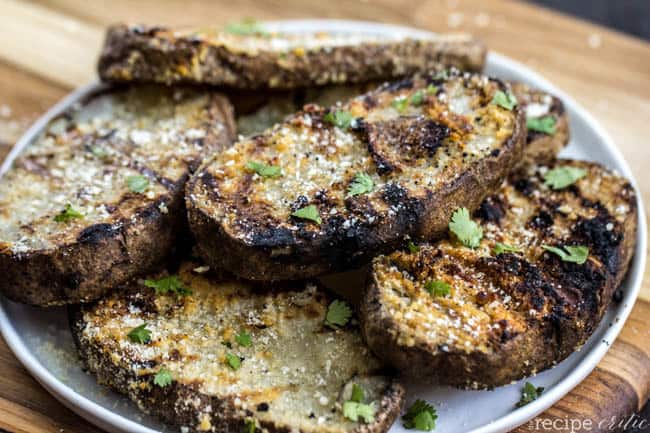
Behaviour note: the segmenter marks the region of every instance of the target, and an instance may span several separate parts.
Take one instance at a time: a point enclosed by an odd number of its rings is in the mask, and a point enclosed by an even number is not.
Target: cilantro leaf
[[[158,280],[146,279],[143,284],[147,287],[154,288],[157,295],[165,295],[171,292],[179,296],[187,296],[192,294],[191,290],[183,287],[183,283],[178,276],[172,275],[173,276],[164,277]]]
[[[160,387],[164,387],[169,385],[173,382],[173,378],[171,372],[162,366],[161,368],[156,374],[154,377],[154,384],[159,386]]]
[[[516,405],[518,408],[526,405],[530,403],[540,397],[544,390],[544,387],[535,387],[531,382],[526,382],[524,386],[522,391],[522,395],[520,401]]]
[[[127,335],[131,341],[136,343],[145,344],[151,341],[151,330],[146,329],[147,323],[144,323],[132,329]]]
[[[245,423],[245,433],[254,433],[256,429],[256,425],[254,420],[250,419],[247,419]]]
[[[433,95],[437,94],[438,90],[439,90],[438,87],[432,84],[429,84],[426,89],[426,93],[429,95]]]
[[[507,93],[500,90],[495,93],[492,102],[497,105],[508,110],[512,110],[516,106],[518,102],[516,98],[512,93],[508,92]]]
[[[403,113],[405,111],[409,104],[409,99],[404,96],[400,96],[395,98],[394,98],[391,104],[392,107],[396,109],[399,113]]]
[[[358,172],[348,188],[348,197],[369,193],[374,189],[374,183],[372,179],[368,174],[363,172]]]
[[[542,245],[542,248],[555,254],[559,256],[563,261],[575,263],[580,265],[585,263],[588,257],[589,253],[588,247],[584,246],[563,246],[564,250],[560,248],[546,245]]]
[[[447,283],[441,280],[430,280],[425,283],[424,288],[432,295],[436,297],[440,297],[445,296],[450,294],[451,286]]]
[[[362,387],[356,384],[353,384],[352,387],[351,397],[350,400],[354,402],[360,403],[363,402],[363,401],[365,397],[365,393]]]
[[[108,156],[108,152],[103,148],[97,145],[92,145],[89,149],[92,154],[96,157],[101,159],[106,157]]]
[[[338,300],[334,300],[328,307],[324,324],[334,329],[336,329],[341,326],[345,326],[348,322],[352,315],[352,311],[350,307],[345,302]]]
[[[411,405],[406,414],[402,416],[403,426],[408,429],[416,429],[422,431],[430,431],[436,428],[435,422],[437,418],[436,410],[433,406],[422,400],[418,399]]]
[[[478,247],[483,236],[483,230],[477,223],[471,220],[469,212],[466,208],[462,207],[457,209],[453,214],[449,224],[449,228],[465,246],[472,248]]]
[[[236,355],[231,353],[227,353],[226,356],[226,362],[233,370],[237,370],[240,368],[241,364],[241,359],[240,357]]]
[[[414,254],[418,252],[419,252],[420,249],[421,248],[411,241],[409,241],[407,245],[409,252]]]
[[[352,114],[348,111],[340,110],[336,110],[335,112],[329,111],[323,118],[324,121],[328,122],[337,127],[344,130],[350,127],[353,120]]]
[[[450,78],[449,71],[446,69],[438,71],[431,77],[435,80],[446,80]]]
[[[542,117],[533,117],[527,118],[527,129],[540,132],[550,135],[554,134],[555,132],[556,121],[553,116],[544,116]]]
[[[518,253],[524,251],[520,248],[519,248],[506,244],[498,242],[494,246],[493,250],[494,254],[498,255],[503,253],[508,252]]]
[[[422,105],[425,99],[426,95],[424,90],[420,89],[413,93],[410,99],[410,103],[414,106],[418,106]]]
[[[269,34],[262,26],[259,22],[251,18],[245,18],[244,20],[237,22],[228,23],[225,28],[225,32],[236,35],[245,36],[268,36]]]
[[[145,176],[141,175],[133,175],[126,178],[127,185],[129,189],[133,192],[138,193],[142,193],[148,188],[149,184],[149,180]]]
[[[362,419],[364,423],[369,423],[374,421],[374,417],[376,410],[375,403],[366,404],[353,401],[346,401],[343,405],[343,413],[345,417],[352,421],[357,422]]]
[[[302,219],[310,220],[318,224],[322,224],[322,220],[319,214],[318,208],[314,205],[310,205],[297,210],[291,214],[291,216]]]
[[[73,219],[85,218],[83,214],[73,209],[71,204],[66,204],[63,209],[59,214],[54,217],[54,222],[67,222]]]
[[[236,341],[240,346],[244,347],[248,347],[252,346],[252,339],[250,334],[245,331],[241,331],[235,338]]]
[[[544,174],[544,180],[546,185],[555,190],[562,189],[574,183],[578,180],[586,176],[587,170],[582,168],[567,166],[561,166],[548,171]]]
[[[249,161],[246,165],[247,168],[252,171],[263,177],[270,177],[270,178],[282,176],[282,169],[278,166],[265,164],[265,163],[253,161]]]

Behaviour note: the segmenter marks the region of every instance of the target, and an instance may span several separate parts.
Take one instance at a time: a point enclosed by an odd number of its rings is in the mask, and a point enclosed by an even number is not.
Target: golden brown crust
[[[187,31],[156,27],[116,25],[109,29],[98,67],[101,78],[108,81],[129,81],[156,82],[169,84],[181,82],[220,85],[245,89],[268,88],[292,88],[393,79],[402,76],[428,72],[447,66],[479,72],[483,67],[486,54],[485,46],[468,36],[462,35],[435,36],[430,39],[356,40],[350,35],[344,40],[333,35],[319,33],[300,38],[277,34],[270,36],[242,36],[202,29]]]
[[[5,276],[0,283],[0,291],[12,300],[34,305],[47,306],[90,301],[129,279],[151,270],[165,259],[174,248],[177,236],[187,230],[183,195],[186,181],[203,156],[228,146],[234,133],[232,108],[224,97],[216,93],[200,93],[193,90],[144,87],[107,90],[92,95],[79,107],[52,121],[44,134],[19,157],[0,185],[0,216],[3,220],[0,254],[0,270]],[[144,176],[149,184],[143,193],[130,191],[127,181],[130,176]],[[56,216],[68,203],[84,216],[57,223]]]
[[[242,140],[227,152],[207,160],[188,183],[186,196],[190,225],[202,255],[212,266],[224,268],[247,279],[264,280],[298,279],[353,267],[368,260],[379,252],[396,248],[406,235],[418,239],[430,239],[444,234],[450,214],[458,205],[474,209],[487,194],[495,190],[521,155],[525,134],[523,111],[516,108],[511,112],[490,102],[501,84],[481,76],[458,74],[446,79],[410,79],[387,85],[328,110],[312,105],[262,134]],[[276,178],[257,178],[245,166],[251,160],[280,166],[284,174]],[[372,177],[375,187],[370,193],[351,197],[347,191],[353,179],[361,171]],[[436,94],[428,95],[420,106],[409,106],[400,114],[393,102],[422,92],[432,83],[439,87]],[[324,120],[327,114],[347,110],[353,113],[357,127],[343,131]],[[316,206],[322,222],[318,224],[291,216],[291,212],[308,205]]]
[[[549,368],[567,357],[583,344],[597,327],[616,289],[626,274],[634,249],[636,238],[637,208],[634,190],[628,182],[594,163],[560,160],[549,167],[540,166],[530,167],[506,184],[499,193],[486,199],[474,216],[481,224],[485,235],[480,247],[472,250],[449,240],[421,246],[418,253],[397,252],[376,259],[361,308],[362,327],[366,340],[375,353],[408,376],[464,387],[492,387],[502,385]],[[586,169],[588,174],[574,185],[557,192],[543,185],[543,174],[550,167],[568,165]],[[589,247],[589,259],[583,264],[564,262],[556,255],[543,249],[542,245],[561,247],[568,245],[583,245]],[[423,288],[427,281],[442,280],[451,286],[451,296],[434,297]],[[518,248],[521,252],[493,253],[497,241]]]

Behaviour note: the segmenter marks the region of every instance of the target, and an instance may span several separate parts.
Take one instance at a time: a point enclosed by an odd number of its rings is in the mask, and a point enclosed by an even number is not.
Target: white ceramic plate
[[[568,392],[590,373],[603,356],[620,331],[632,308],[640,287],[645,264],[646,232],[644,209],[639,199],[639,224],[636,253],[629,274],[622,287],[624,294],[623,302],[612,306],[595,334],[582,349],[554,368],[529,379],[536,385],[547,388],[541,398],[522,408],[516,410],[515,403],[519,400],[522,383],[501,387],[493,391],[462,391],[448,388],[411,384],[407,386],[409,403],[416,398],[423,398],[435,404],[438,410],[437,431],[449,433],[464,432],[486,433],[507,431],[526,422],[552,405]],[[111,432],[153,433],[157,431],[171,431],[150,418],[141,414],[133,404],[125,398],[96,384],[92,377],[82,372],[78,363],[69,331],[65,309],[42,310],[21,305],[0,298],[0,327],[5,340],[18,358],[38,381],[64,404],[86,419]],[[486,73],[500,78],[519,80],[556,94],[564,101],[570,120],[572,140],[562,155],[601,162],[608,167],[615,169],[634,182],[630,169],[603,128],[575,101],[525,66],[495,53],[489,53]],[[360,32],[374,34],[388,34],[421,35],[427,33],[415,29],[363,22],[320,20],[299,20],[268,23],[269,28],[290,32],[323,30],[343,33]],[[91,84],[74,92],[54,107],[23,136],[3,165],[0,173],[4,173],[13,158],[38,134],[48,121],[99,85]],[[391,429],[391,433],[406,432],[398,421]]]

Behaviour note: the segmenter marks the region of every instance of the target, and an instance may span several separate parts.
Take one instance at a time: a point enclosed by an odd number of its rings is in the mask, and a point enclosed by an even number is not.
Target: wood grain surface
[[[0,0],[0,154],[4,153],[31,121],[71,89],[95,78],[95,62],[105,26],[110,23],[120,21],[178,25],[219,24],[248,17],[261,19],[314,18],[362,19],[409,25],[436,31],[468,31],[482,38],[490,48],[527,64],[573,96],[598,119],[612,136],[635,173],[647,211],[650,200],[650,148],[647,142],[650,131],[650,44],[565,16],[519,2],[472,0],[361,1],[321,0],[208,1],[154,0],[95,2],[76,0],[50,0],[21,2],[14,0]],[[587,379],[552,408],[534,420],[520,427],[517,432],[546,431],[619,431],[639,420],[631,417],[647,400],[650,392],[650,277],[647,269],[640,298],[622,333],[598,367]],[[96,432],[100,431],[62,406],[32,379],[0,339],[0,431],[19,432]]]

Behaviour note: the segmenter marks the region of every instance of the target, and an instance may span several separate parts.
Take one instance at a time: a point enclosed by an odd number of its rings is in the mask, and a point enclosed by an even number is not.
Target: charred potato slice
[[[186,226],[183,196],[185,182],[202,158],[229,145],[234,131],[232,111],[227,99],[216,93],[185,89],[168,89],[147,86],[140,88],[118,88],[98,92],[51,122],[43,133],[26,149],[0,181],[0,271],[5,276],[0,283],[0,291],[12,300],[42,306],[84,302],[95,299],[130,278],[149,271],[169,254],[178,235]]]
[[[433,70],[451,66],[473,71],[480,71],[485,63],[486,47],[468,35],[434,35],[417,39],[400,36],[344,35],[319,32],[298,35],[280,34],[234,34],[209,28],[187,29],[119,25],[109,28],[98,66],[102,80],[122,82],[194,83],[216,85],[245,89],[269,88],[282,89],[394,79],[416,73],[427,73]]]
[[[71,311],[72,327],[82,361],[100,382],[126,395],[143,410],[186,432],[239,432],[246,431],[336,433],[351,432],[386,432],[398,415],[404,400],[404,388],[385,373],[381,365],[364,344],[355,320],[326,324],[333,301],[312,283],[270,288],[255,287],[223,276],[197,273],[206,269],[197,263],[185,262],[176,275],[160,274],[90,305]],[[352,389],[356,386],[364,390],[360,403],[370,407],[371,417],[353,421],[342,412],[345,402],[351,400]]]
[[[330,108],[311,105],[261,134],[241,139],[231,148],[208,159],[188,184],[186,196],[190,225],[202,255],[213,267],[222,267],[244,278],[256,280],[297,279],[346,269],[367,261],[376,253],[395,249],[406,235],[418,239],[429,239],[444,234],[452,210],[461,205],[475,209],[487,194],[494,192],[521,155],[525,138],[524,115],[517,106],[505,108],[492,101],[508,94],[508,87],[481,75],[453,73],[443,77],[417,77],[390,84]]]
[[[361,309],[362,327],[366,340],[375,353],[407,375],[463,387],[492,387],[502,385],[551,367],[578,349],[595,330],[628,268],[634,249],[637,221],[637,206],[634,190],[626,180],[597,164],[570,160],[559,160],[553,164],[532,166],[505,184],[500,192],[486,199],[473,215],[483,234],[480,245],[474,249],[464,246],[453,238],[421,246],[417,252],[398,251],[375,259]],[[567,167],[583,177],[561,189],[548,187],[550,171]]]

